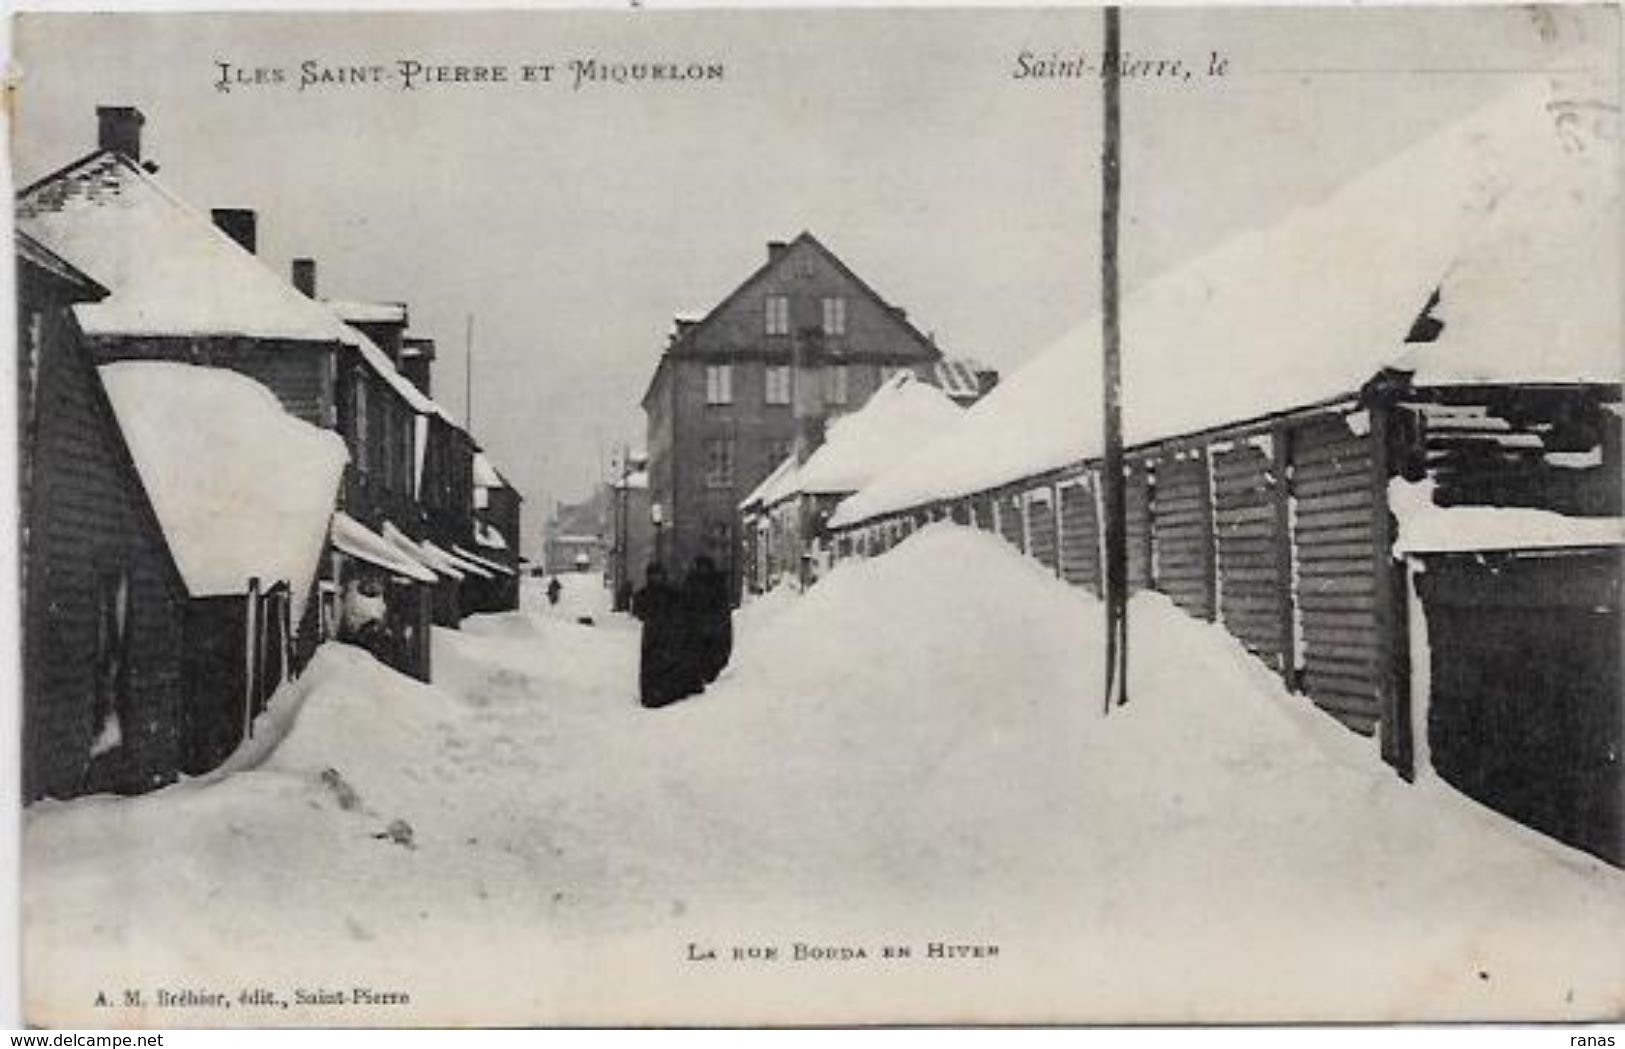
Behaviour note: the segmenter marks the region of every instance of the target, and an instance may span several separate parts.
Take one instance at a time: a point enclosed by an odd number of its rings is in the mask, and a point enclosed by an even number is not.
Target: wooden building
[[[809,232],[789,242],[770,242],[765,263],[711,310],[699,316],[679,318],[641,401],[647,418],[650,500],[659,510],[658,556],[681,574],[698,554],[708,554],[738,585],[741,575],[736,516],[739,502],[793,451],[802,458],[820,443],[827,419],[860,406],[889,374],[904,368],[925,377],[943,356],[934,343]]]
[[[71,304],[100,300],[107,290],[21,232],[16,237],[19,459],[22,608],[22,790],[25,801],[106,791],[134,793],[172,781],[185,764],[183,671],[186,591],[87,350],[80,342]]]
[[[126,107],[101,107],[99,149],[24,189],[17,200],[18,227],[104,281],[112,294],[79,317],[96,361],[159,360],[216,366],[254,378],[272,391],[289,414],[340,435],[350,453],[339,504],[353,520],[377,534],[388,523],[422,539],[430,536],[430,515],[421,496],[425,480],[452,502],[435,503],[436,514],[461,513],[460,522],[439,521],[440,539],[472,541],[472,511],[467,493],[472,443],[400,368],[425,353],[404,335],[405,309],[397,304],[339,303],[361,326],[353,326],[318,299],[315,261],[295,259],[290,282],[280,279],[255,258],[257,219],[244,209],[215,209],[212,222],[173,196],[141,163],[141,113]],[[331,613],[346,585],[347,555],[339,551],[327,564],[323,596],[294,627],[296,651],[305,658],[323,636],[322,607]],[[413,617],[420,598],[407,592],[421,581],[394,577],[405,617]],[[437,590],[454,589],[459,578],[440,571]],[[456,623],[455,595],[445,619]],[[423,677],[424,665],[400,667]],[[379,566],[355,566],[365,576]]]
[[[1621,522],[1621,316],[1617,296],[1573,294],[1574,287],[1614,288],[1620,280],[1618,138],[1592,134],[1542,82],[1413,148],[1272,232],[1242,238],[1144,287],[1124,306],[1125,491],[1129,586],[1160,591],[1190,615],[1219,623],[1314,704],[1356,732],[1379,737],[1381,757],[1405,777],[1435,774],[1531,825],[1621,863],[1625,801],[1617,694],[1618,660]],[[880,553],[929,522],[948,519],[994,532],[1071,583],[1100,591],[1102,500],[1098,322],[1090,321],[1035,360],[929,452],[844,502],[833,519],[840,556]],[[1338,266],[1305,266],[1327,242],[1372,255],[1363,283]]]
[[[173,362],[129,361],[103,365],[98,372],[184,587],[185,641],[183,728],[186,772],[200,772],[215,767],[242,741],[278,686],[299,670],[293,628],[316,599],[316,584],[347,454],[338,437],[289,416],[263,385],[228,370]]]

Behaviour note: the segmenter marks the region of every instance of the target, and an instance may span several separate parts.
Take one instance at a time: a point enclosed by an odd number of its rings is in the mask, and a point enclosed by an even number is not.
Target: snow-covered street
[[[636,705],[637,623],[610,611],[596,577],[572,576],[558,609],[531,589],[522,612],[469,619],[461,632],[436,631],[434,687],[399,677],[358,649],[329,644],[223,772],[139,798],[36,803],[26,814],[24,926],[29,1017],[44,1024],[654,1023],[1606,1016],[1625,1006],[1625,874],[1502,819],[1435,781],[1406,786],[1356,737],[1291,694],[1219,629],[1184,617],[1160,596],[1133,603],[1132,704],[1102,717],[1099,605],[986,534],[938,524],[872,561],[843,565],[804,597],[773,595],[741,611],[733,664],[703,696],[657,712]],[[409,995],[406,1004],[297,1004],[296,993],[361,988]],[[158,1008],[156,990],[224,993],[231,1008]],[[118,1006],[125,988],[143,988],[144,1012]]]

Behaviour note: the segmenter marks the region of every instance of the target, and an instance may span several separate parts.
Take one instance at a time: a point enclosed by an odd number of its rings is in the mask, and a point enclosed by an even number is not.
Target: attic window
[[[823,332],[827,335],[844,335],[846,331],[846,300],[842,296],[827,297],[822,300]]]
[[[1436,341],[1445,327],[1445,322],[1433,315],[1433,311],[1441,304],[1441,289],[1435,288],[1427,302],[1415,319],[1405,340],[1408,343],[1431,343]]]
[[[765,330],[767,335],[784,335],[789,333],[789,300],[787,296],[781,295],[768,295],[765,301]]]

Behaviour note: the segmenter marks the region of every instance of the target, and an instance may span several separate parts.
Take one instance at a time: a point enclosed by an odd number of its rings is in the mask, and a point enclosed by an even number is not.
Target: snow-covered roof
[[[795,454],[791,454],[778,464],[739,504],[739,509],[747,509],[754,506],[767,505],[777,500],[779,491],[787,483],[788,477],[795,472],[797,466]]]
[[[301,294],[131,160],[113,152],[99,152],[25,191],[15,204],[18,227],[90,274],[112,292],[105,301],[83,306],[77,311],[81,326],[90,334],[130,334],[163,336],[222,335],[314,341],[354,341],[341,321],[329,310]]]
[[[647,470],[637,470],[613,482],[610,487],[620,490],[642,490],[648,488],[649,479]]]
[[[934,371],[938,386],[951,397],[958,398],[974,399],[980,396],[981,391],[977,373],[983,366],[973,359],[963,358],[944,358],[934,363]]]
[[[406,303],[324,299],[324,303],[342,319],[348,323],[375,323],[404,325],[408,323],[408,311]]]
[[[1193,262],[1150,282],[1126,300],[1122,313],[1123,423],[1126,443],[1137,444],[1356,394],[1371,377],[1388,368],[1411,372],[1416,383],[1621,381],[1618,139],[1607,107],[1588,103],[1588,89],[1539,76],[1454,126],[1356,178],[1318,206],[1299,210],[1268,231],[1243,234]],[[1069,331],[972,408],[954,430],[842,504],[831,521],[840,525],[994,487],[1102,454],[1100,322],[1093,317]],[[1442,332],[1432,344],[1406,344],[1413,324],[1437,289]]]
[[[838,418],[830,424],[825,441],[801,466],[764,496],[764,506],[800,494],[820,495],[856,492],[899,458],[944,433],[962,416],[964,410],[942,389],[918,380],[911,372],[900,372],[881,385],[859,411]]]
[[[111,291],[107,299],[75,308],[81,327],[91,335],[222,336],[342,343],[357,348],[370,365],[417,413],[448,415],[399,373],[387,354],[325,303],[306,297],[215,226],[212,221],[166,189],[155,177],[121,154],[100,151],[24,191],[16,203],[17,227],[83,270]]]
[[[132,456],[188,590],[194,596],[242,593],[253,576],[266,588],[281,580],[290,584],[296,619],[318,567],[347,453],[340,438],[289,415],[266,386],[232,371],[172,362],[133,361],[106,365],[98,369]]]
[[[1432,498],[1435,481],[1408,482],[1396,478],[1389,484],[1389,504],[1399,525],[1394,545],[1395,553],[1428,553],[1473,552],[1615,546],[1625,546],[1625,519],[1617,517],[1572,517],[1546,510],[1527,508],[1471,506],[1439,507]]]
[[[401,551],[394,545],[342,511],[337,511],[333,516],[330,535],[333,545],[341,551],[399,575],[422,582],[434,583],[437,578],[433,572]]]

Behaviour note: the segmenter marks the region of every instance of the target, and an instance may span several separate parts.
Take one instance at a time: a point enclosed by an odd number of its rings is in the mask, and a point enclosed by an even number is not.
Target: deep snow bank
[[[86,1011],[101,985],[372,986],[410,991],[413,1010],[320,1008],[136,1016],[152,1024],[833,1021],[1614,1016],[1624,981],[1625,875],[1510,824],[1437,785],[1406,786],[1380,764],[1371,746],[1288,693],[1219,629],[1187,619],[1157,596],[1132,603],[1132,703],[1101,715],[1100,605],[987,534],[937,525],[875,560],[843,565],[803,597],[754,603],[738,616],[735,662],[702,697],[655,712],[635,704],[637,632],[586,579],[571,577],[558,608],[527,590],[525,612],[477,618],[435,636],[436,686],[411,683],[350,648],[325,649],[300,684],[304,700],[282,745],[251,770],[134,799],[97,798],[31,808],[25,833],[25,960],[31,1017],[128,1023],[127,1013]],[[689,963],[688,946],[777,945],[788,956],[796,943],[866,946],[868,957],[843,964]],[[926,954],[929,942],[997,944],[998,957],[949,963]],[[912,946],[906,963],[875,958],[885,942]]]

